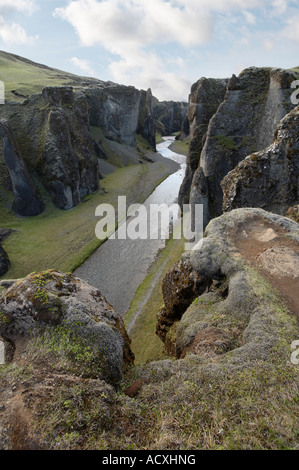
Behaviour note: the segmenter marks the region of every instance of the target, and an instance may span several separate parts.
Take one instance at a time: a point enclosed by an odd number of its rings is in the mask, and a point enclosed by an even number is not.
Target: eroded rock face
[[[138,124],[140,105],[140,92],[136,88],[113,84],[107,84],[104,88],[98,88],[98,87],[85,90],[88,102],[89,110],[89,119],[91,126],[103,127],[106,137],[126,144],[133,147],[136,143],[136,132]]]
[[[155,121],[153,111],[153,98],[152,93],[150,89],[146,90],[148,91],[141,90],[140,95],[140,106],[137,133],[143,136],[149,143],[152,149],[156,151],[156,132]]]
[[[295,204],[299,201],[299,189],[298,185],[299,167],[299,106],[282,120],[275,133],[275,137],[272,144],[264,150],[250,155],[237,165],[236,168],[227,174],[221,184],[224,196],[223,201],[223,211],[228,211],[240,207],[261,207],[269,211],[284,215],[287,211],[289,207]]]
[[[280,69],[260,68],[253,68],[245,69],[238,77],[234,76],[229,81],[224,99],[209,122],[206,136],[202,145],[195,145],[199,150],[195,159],[202,170],[207,182],[208,193],[202,197],[194,193],[195,199],[190,200],[191,205],[195,203],[204,203],[208,197],[208,220],[218,216],[222,213],[223,196],[221,182],[228,172],[232,171],[246,156],[258,151],[271,144],[276,129],[281,119],[292,110],[293,106],[290,99],[292,91],[291,84],[295,77],[292,73]],[[191,140],[191,150],[193,145]]]
[[[89,128],[87,98],[80,92],[74,92],[71,87],[48,87],[39,95],[33,95],[22,103],[6,104],[3,110],[7,119],[13,140],[16,144],[23,159],[23,173],[41,182],[50,195],[55,205],[62,209],[69,209],[77,205],[85,195],[89,194],[99,188],[99,166],[95,143]],[[40,202],[37,210],[35,210],[36,205],[27,200],[30,196],[27,183],[22,200],[22,215],[34,215],[42,210]],[[18,194],[19,186],[19,180],[13,188],[15,199]]]
[[[182,259],[166,276],[163,283],[163,295],[165,306],[158,316],[157,333],[164,342],[167,351],[178,358],[182,358],[189,354],[211,357],[233,351],[236,356],[248,353],[248,358],[253,354],[266,354],[272,340],[270,332],[262,324],[268,306],[261,303],[261,297],[265,293],[256,286],[264,282],[259,280],[259,275],[275,286],[293,314],[298,316],[299,309],[298,296],[299,225],[287,218],[258,209],[238,209],[211,221],[206,229],[205,236],[191,252],[185,255]],[[261,332],[256,336],[256,321],[261,323]]]
[[[3,150],[0,146],[0,165],[4,172],[0,184],[5,189],[14,193],[13,210],[20,215],[35,215],[43,211],[44,206],[33,182],[38,180],[44,187],[57,207],[67,210],[77,205],[83,197],[99,189],[99,180],[102,176],[99,169],[99,158],[105,158],[106,155],[100,138],[94,139],[92,135],[92,127],[96,127],[108,139],[130,146],[136,145],[136,133],[139,132],[155,150],[155,125],[152,113],[152,96],[150,90],[142,92],[134,88],[99,81],[97,86],[88,84],[74,89],[68,86],[62,87],[45,87],[41,94],[33,95],[21,103],[7,103],[1,107],[0,116],[5,116],[6,124],[1,126],[1,135],[4,143]],[[7,167],[12,181],[8,183]]]
[[[43,356],[47,358],[48,366],[87,377],[100,378],[111,384],[116,385],[120,382],[124,369],[133,363],[134,357],[130,348],[130,341],[126,332],[123,321],[97,289],[75,277],[54,271],[28,275],[25,279],[15,283],[4,293],[0,299],[1,308],[0,327],[0,336],[12,345],[14,350],[13,361],[29,360],[38,363]]]
[[[172,269],[168,272],[163,280],[162,288],[164,303],[163,309],[159,312],[156,333],[164,342],[166,342],[167,335],[169,340],[169,331],[173,324],[180,319],[183,313],[193,300],[206,289],[210,282],[205,276],[201,276],[193,269],[187,256],[185,258],[176,263]],[[172,349],[172,343],[168,341],[167,349],[170,353]]]
[[[2,138],[3,146],[3,153],[4,161],[9,172],[14,199],[12,206],[12,210],[17,214],[23,216],[33,216],[37,215],[43,211],[44,207],[43,203],[30,175],[20,151],[20,150],[11,130],[9,123],[5,120],[1,118],[0,123],[0,137]]]
[[[179,205],[188,204],[189,200],[191,186],[194,174],[198,167],[201,153],[205,142],[206,134],[210,120],[217,110],[219,106],[223,101],[225,96],[228,80],[222,79],[211,79],[201,78],[192,86],[188,104],[188,125],[190,136],[190,144],[187,159],[187,163],[186,174],[180,189],[179,198]],[[187,128],[185,123],[185,131],[183,128],[183,135],[186,135]]]
[[[1,276],[6,273],[9,269],[10,265],[10,262],[7,254],[1,245],[0,246],[0,276]]]
[[[182,125],[186,117],[187,113],[187,103],[182,102],[166,101],[159,102],[155,97],[153,105],[154,118],[160,125],[159,129],[162,135],[170,135],[176,132],[181,131]]]
[[[288,217],[298,223],[299,223],[299,204],[298,204],[294,206],[290,208],[289,208],[286,214],[286,217]]]

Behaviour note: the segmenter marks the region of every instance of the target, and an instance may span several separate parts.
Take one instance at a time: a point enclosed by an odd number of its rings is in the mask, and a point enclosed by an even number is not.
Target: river
[[[116,310],[120,315],[124,316],[128,309],[138,287],[142,282],[147,274],[149,268],[154,261],[160,249],[165,245],[165,241],[160,239],[154,240],[147,239],[143,240],[138,239],[134,240],[128,238],[121,240],[117,240],[117,231],[115,239],[110,238],[104,243],[74,272],[74,275],[79,277],[99,289],[109,302]],[[149,208],[150,204],[159,204],[166,203],[168,207],[177,202],[179,189],[184,177],[186,168],[186,157],[173,152],[168,148],[174,142],[174,137],[165,137],[162,143],[157,145],[157,150],[163,157],[172,159],[180,165],[180,169],[168,177],[155,189],[151,195],[144,203],[145,207]]]

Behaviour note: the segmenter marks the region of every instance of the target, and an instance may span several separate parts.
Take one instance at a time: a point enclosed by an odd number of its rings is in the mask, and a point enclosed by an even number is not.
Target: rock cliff
[[[186,174],[185,185],[187,189],[192,175],[191,191],[192,195],[190,199],[191,205],[205,203],[207,207],[205,224],[213,218],[219,216],[222,212],[223,195],[221,186],[221,182],[228,172],[234,169],[245,157],[266,147],[271,144],[276,129],[280,121],[294,106],[289,98],[292,93],[291,84],[295,77],[291,72],[279,69],[252,67],[243,71],[238,77],[234,76],[228,82],[225,95],[223,100],[210,119],[204,125],[208,125],[206,135],[203,143],[199,132],[199,142],[196,142],[196,134],[191,141],[189,158],[189,169]],[[190,171],[190,164],[198,165],[194,175]],[[200,92],[196,101],[200,109],[202,97]],[[194,121],[199,125],[203,119],[199,113],[199,118]],[[186,192],[182,186],[181,193],[181,202]]]
[[[4,174],[8,171],[10,178],[13,197],[12,210],[19,215],[32,216],[39,214],[43,210],[44,206],[42,202],[39,194],[35,186],[18,147],[16,140],[15,140],[11,131],[10,126],[6,120],[2,119],[0,122],[0,136],[2,139],[3,146],[2,161],[4,168]]]
[[[162,288],[165,305],[158,315],[157,334],[164,341],[167,352],[181,358],[188,354],[206,354],[214,356],[230,351],[237,357],[257,359],[259,355],[267,354],[267,350],[274,340],[272,330],[266,317],[269,307],[262,303],[257,287],[262,277],[275,287],[293,314],[298,316],[298,298],[297,294],[299,265],[299,225],[287,218],[258,209],[237,209],[211,221],[206,229],[205,236],[191,252],[186,252],[181,259],[164,278]]]
[[[6,273],[8,270],[10,266],[10,264],[9,259],[7,254],[1,245],[0,246],[0,276]]]
[[[276,130],[274,139],[271,145],[264,150],[254,153],[247,157],[241,162],[230,172],[226,176],[221,184],[224,196],[223,201],[223,211],[228,211],[240,207],[260,207],[268,211],[284,215],[290,207],[298,202],[299,198],[298,178],[299,170],[299,106],[283,119]]]
[[[188,105],[184,102],[166,101],[160,102],[154,97],[153,108],[154,117],[157,122],[157,127],[162,135],[170,135],[177,132],[181,131],[182,126],[187,114]]]
[[[223,79],[210,79],[202,78],[192,86],[188,102],[188,112],[187,117],[189,125],[190,144],[187,159],[187,165],[185,177],[181,186],[179,194],[179,205],[188,204],[189,200],[191,186],[194,174],[198,167],[201,153],[205,142],[208,126],[211,119],[224,99],[228,80]],[[186,121],[182,127],[183,134],[187,135]]]
[[[148,91],[141,90],[140,95],[140,105],[138,121],[137,134],[139,134],[146,139],[149,143],[152,149],[156,151],[156,125],[154,117],[153,108],[153,98],[152,93],[150,89],[146,90]]]
[[[48,194],[56,206],[61,209],[69,209],[77,205],[83,197],[97,190],[100,178],[99,159],[106,158],[102,139],[112,140],[127,146],[136,146],[136,134],[139,133],[155,151],[155,122],[153,116],[153,99],[150,89],[146,92],[133,87],[92,79],[86,79],[66,74],[65,81],[74,85],[54,86],[47,86],[33,95],[34,86],[28,82],[28,92],[24,95],[13,89],[8,95],[10,99],[0,108],[1,129],[0,164],[3,171],[0,180],[0,192],[5,205],[18,215],[25,216],[33,216],[42,212]],[[45,73],[44,82],[50,82],[59,77],[65,78],[62,71],[58,76],[56,71],[13,55],[4,54],[4,62],[9,60],[9,67],[21,67],[30,65],[32,74]],[[94,139],[93,135],[102,136]]]

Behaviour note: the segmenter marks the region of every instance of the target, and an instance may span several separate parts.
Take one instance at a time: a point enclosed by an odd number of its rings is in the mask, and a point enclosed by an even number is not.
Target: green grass
[[[80,82],[84,81],[84,78],[65,72],[36,64],[20,57],[1,51],[0,52],[0,80],[4,82],[5,88],[6,99],[11,100],[22,100],[22,96],[18,98],[11,90],[15,90],[20,95],[28,96],[36,93],[40,93],[45,86],[64,86],[69,85],[73,86],[80,85]]]
[[[169,239],[165,249],[160,252],[158,258],[152,266],[148,274],[137,290],[129,309],[124,319],[125,324],[127,328],[138,314],[138,316],[129,332],[130,337],[132,341],[131,347],[135,355],[135,365],[141,364],[151,360],[161,359],[163,356],[163,349],[164,345],[155,333],[157,318],[157,314],[163,306],[163,299],[161,285],[165,275],[181,257],[184,250],[184,240]]]
[[[225,135],[215,135],[214,137],[219,145],[223,146],[224,147],[228,150],[235,150],[236,148],[233,138]]]
[[[187,156],[189,148],[190,140],[190,139],[182,141],[180,140],[176,140],[171,144],[169,148],[173,151],[179,154]]]
[[[126,195],[128,204],[135,202],[143,202],[160,182],[168,173],[160,162],[156,162],[152,164],[146,163],[142,165],[132,165],[118,169],[101,181],[101,189],[92,195],[88,196],[76,207],[68,211],[59,210],[50,202],[46,210],[36,217],[26,218],[15,217],[5,207],[1,206],[1,227],[17,230],[2,244],[8,254],[11,261],[11,269],[1,278],[21,278],[34,271],[43,271],[47,269],[56,269],[66,272],[71,272],[79,266],[102,242],[95,237],[95,226],[99,219],[95,217],[95,210],[98,205],[104,203],[112,204],[117,209],[117,195]],[[108,193],[103,193],[103,189]]]
[[[159,144],[163,142],[163,140],[162,135],[158,132],[156,132],[156,144]]]

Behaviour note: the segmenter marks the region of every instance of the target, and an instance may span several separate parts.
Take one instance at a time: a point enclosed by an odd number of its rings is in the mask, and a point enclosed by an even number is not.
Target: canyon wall
[[[205,205],[205,225],[213,218],[222,214],[223,192],[221,185],[222,179],[240,163],[246,157],[269,146],[274,138],[274,134],[281,119],[294,108],[290,98],[293,91],[291,84],[296,77],[292,72],[280,69],[262,68],[251,67],[243,71],[238,77],[234,76],[228,81],[218,81],[218,93],[212,91],[211,81],[206,81],[207,94],[203,92],[204,79],[192,87],[189,103],[189,120],[191,132],[191,138],[186,177],[180,191],[180,203],[203,204]],[[209,116],[207,110],[208,103],[212,103]],[[193,115],[192,106],[196,110]]]

